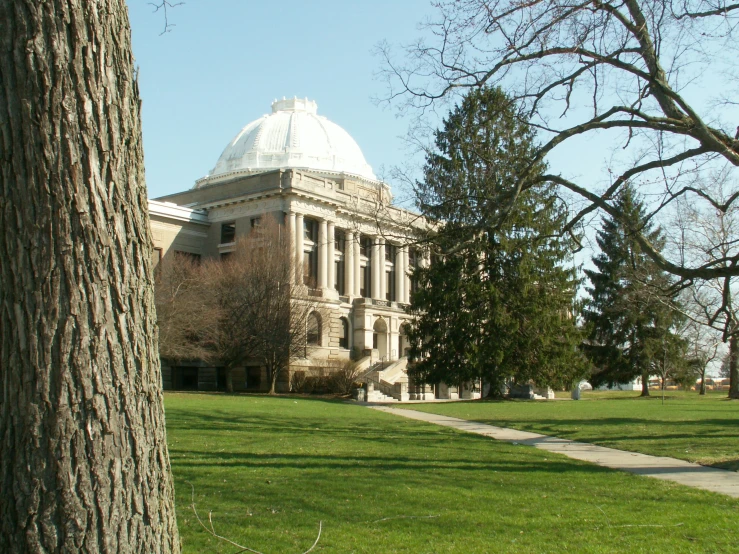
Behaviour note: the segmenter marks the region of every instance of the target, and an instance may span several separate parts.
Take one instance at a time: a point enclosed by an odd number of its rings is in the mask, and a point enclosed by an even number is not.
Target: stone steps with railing
[[[362,378],[362,382],[366,383],[368,388],[367,401],[405,401],[409,400],[408,387],[408,379],[405,369],[407,366],[407,358],[402,358],[395,361],[387,361],[381,360],[369,367],[367,371]],[[384,400],[380,397],[386,397],[389,400]]]

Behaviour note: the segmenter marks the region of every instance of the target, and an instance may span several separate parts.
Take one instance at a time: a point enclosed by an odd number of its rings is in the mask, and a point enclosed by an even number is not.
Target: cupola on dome
[[[246,125],[224,150],[208,179],[233,173],[259,173],[277,169],[295,168],[334,173],[345,173],[372,180],[377,180],[356,142],[344,129],[317,113],[316,101],[295,98],[283,99],[272,102],[272,112]]]

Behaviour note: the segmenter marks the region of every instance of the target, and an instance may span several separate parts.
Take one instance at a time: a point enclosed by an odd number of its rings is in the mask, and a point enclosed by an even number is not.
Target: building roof
[[[176,204],[171,202],[149,199],[148,202],[150,216],[156,216],[181,221],[206,225],[210,224],[208,219],[207,212],[199,209],[193,209],[189,207]]]
[[[376,177],[353,138],[342,128],[324,117],[317,114],[317,105],[315,101],[295,98],[287,99],[272,102],[272,113],[247,124],[225,149],[208,177],[198,182],[195,187],[206,185],[212,178],[241,173],[258,173],[280,169],[294,168],[321,172],[344,173],[375,181]]]

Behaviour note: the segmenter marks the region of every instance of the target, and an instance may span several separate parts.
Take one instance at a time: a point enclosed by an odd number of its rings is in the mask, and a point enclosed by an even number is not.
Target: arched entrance
[[[373,349],[378,350],[380,358],[388,359],[388,328],[384,318],[378,318],[375,322],[373,328]]]

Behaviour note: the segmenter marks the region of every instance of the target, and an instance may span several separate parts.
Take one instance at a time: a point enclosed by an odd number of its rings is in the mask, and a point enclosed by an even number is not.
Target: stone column
[[[318,240],[318,281],[317,285],[320,290],[327,287],[327,273],[326,269],[327,265],[327,221],[322,219],[319,223]]]
[[[354,275],[353,294],[356,296],[360,296],[362,275],[361,268],[361,248],[360,244],[361,238],[361,234],[357,232],[356,238],[353,244],[353,251]]]
[[[371,260],[371,295],[370,293],[371,298],[376,299],[380,298],[381,289],[380,286],[380,268],[381,264],[380,257],[380,247],[379,238],[375,237],[372,239]],[[382,260],[383,264],[384,260]]]
[[[402,251],[402,267],[403,297],[403,302],[407,304],[410,303],[410,288],[409,265],[409,251],[408,247],[404,247]]]
[[[336,289],[335,282],[335,226],[333,222],[327,222],[327,250],[326,279],[326,287],[331,290]]]
[[[386,297],[387,289],[385,263],[385,255],[386,257],[385,248],[385,240],[380,238],[379,243],[379,257],[380,261],[379,274],[379,281],[380,289],[379,294],[380,294],[379,298],[384,300]]]
[[[348,230],[345,234],[344,268],[345,287],[345,294],[348,296],[355,296],[354,287],[354,233]]]
[[[295,282],[301,286],[303,283],[304,233],[304,218],[303,214],[296,214],[295,221],[295,267]]]
[[[399,326],[398,319],[394,317],[388,319],[387,339],[388,343],[387,351],[387,355],[390,360],[397,360],[399,356],[398,349],[398,332]]]
[[[396,256],[394,261],[395,267],[395,274],[396,302],[405,302],[404,287],[404,278],[403,255],[404,249],[402,246],[398,246],[396,250]]]

